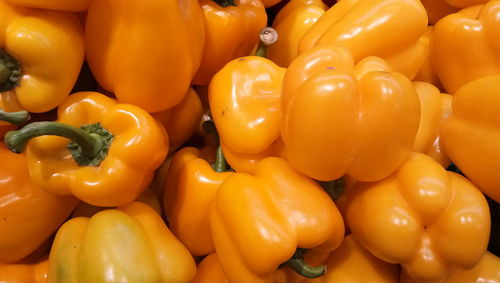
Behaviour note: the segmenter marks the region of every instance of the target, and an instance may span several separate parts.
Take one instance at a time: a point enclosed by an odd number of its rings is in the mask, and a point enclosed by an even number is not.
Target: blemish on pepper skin
[[[244,61],[245,59],[246,58],[242,58],[238,59],[238,61]]]
[[[223,117],[225,113],[225,111],[224,109],[221,113],[221,117]]]
[[[336,68],[332,66],[329,66],[325,68],[328,70],[335,70]]]

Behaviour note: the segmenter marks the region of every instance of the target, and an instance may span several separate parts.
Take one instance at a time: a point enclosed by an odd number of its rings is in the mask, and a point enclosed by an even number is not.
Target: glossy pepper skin
[[[497,202],[500,202],[500,182],[498,178],[500,151],[500,121],[498,117],[498,110],[500,106],[500,100],[498,96],[500,89],[500,76],[490,76],[473,81],[461,87],[453,96],[451,117],[443,123],[440,133],[443,146],[448,155],[458,168],[480,188],[484,193]]]
[[[194,0],[177,1],[161,0],[155,0],[145,1],[141,0],[125,1],[101,0],[92,2],[86,18],[85,39],[87,59],[92,72],[97,80],[103,88],[114,93],[120,102],[134,104],[139,106],[149,112],[158,112],[172,107],[179,103],[187,92],[192,79],[197,71],[202,58],[204,38],[203,15],[198,1]]]
[[[234,6],[230,5],[223,7],[212,0],[201,0],[200,5],[203,10],[204,15],[205,35],[205,43],[202,60],[200,66],[196,75],[193,79],[193,84],[202,85],[208,85],[212,77],[230,61],[242,56],[248,56],[254,47],[259,41],[259,34],[262,28],[266,27],[267,19],[267,15],[264,6],[260,0],[238,0],[234,1]]]
[[[230,62],[214,76],[209,86],[209,100],[211,113],[222,144],[238,154],[258,154],[267,150],[280,136],[280,102],[283,77],[285,73],[285,69],[278,66],[268,59],[255,56],[250,56],[237,59]]]
[[[447,171],[430,157],[421,153],[413,153],[408,159],[394,174],[379,182],[367,183],[358,182],[348,192],[346,219],[353,235],[369,252],[387,262],[401,264],[404,271],[413,279],[419,281],[437,281],[445,279],[451,271],[458,268],[463,269],[471,268],[478,263],[486,252],[490,230],[490,216],[487,202],[482,193],[469,181],[461,175]]]
[[[186,249],[174,236],[168,229],[160,216],[151,208],[145,204],[138,202],[133,202],[128,205],[99,212],[90,218],[84,217],[74,218],[68,221],[61,227],[56,235],[49,258],[48,277],[48,283],[66,282],[64,283],[89,282],[188,282],[195,277],[196,270],[195,261]]]
[[[0,8],[2,15],[0,21],[0,53],[7,53],[20,64],[21,72],[16,78],[15,71],[10,72],[11,77],[7,81],[13,84],[7,83],[2,72],[0,95],[7,95],[14,96],[16,101],[19,106],[31,112],[46,112],[56,107],[69,95],[72,88],[75,83],[83,63],[84,51],[83,31],[77,16],[72,14],[40,10],[13,6],[6,1],[0,1]],[[20,109],[6,109],[10,111],[15,111]],[[18,84],[12,82],[17,80]],[[2,67],[4,62],[0,62]]]
[[[78,12],[87,10],[90,4],[90,0],[74,0],[70,1],[62,0],[7,0],[15,5],[27,7],[45,9],[52,10],[67,11]]]
[[[500,258],[491,253],[487,252],[478,264],[476,264],[473,268],[465,270],[461,270],[453,271],[445,280],[439,282],[446,283],[471,283],[494,282],[498,282],[500,279]],[[401,283],[419,283],[408,277],[408,275],[403,272],[401,274]]]
[[[35,264],[18,264],[0,265],[0,282],[5,283],[47,283],[48,279],[47,276],[48,266],[48,262],[49,261],[45,260]]]
[[[259,162],[253,174],[238,173],[229,177],[220,185],[215,202],[210,211],[210,225],[215,246],[220,262],[229,282],[273,282],[273,272],[293,255],[297,247],[314,250],[329,251],[338,247],[342,241],[344,234],[343,220],[335,205],[328,195],[317,183],[297,172],[285,160],[275,157],[268,157]]]
[[[191,87],[188,92],[181,102],[173,108],[152,114],[152,116],[159,120],[161,124],[165,127],[169,137],[169,152],[173,152],[181,147],[189,138],[195,134],[199,127],[203,114],[203,107],[200,99],[196,92]]]
[[[32,182],[30,178],[25,154],[18,155],[10,152],[2,142],[0,146],[0,168],[0,232],[0,264],[15,263],[29,255],[39,247],[46,239],[50,237],[67,218],[78,202],[75,198],[68,196],[57,196],[43,191]]]
[[[427,17],[426,12],[419,0],[342,0],[330,8],[309,30],[302,39],[299,45],[299,55],[315,46],[332,44],[346,47],[352,52],[355,62],[369,56],[375,56],[383,58],[393,67],[394,71],[400,72],[412,79],[416,74],[423,62],[423,48],[419,42],[419,38],[425,31],[427,24]]]
[[[216,172],[204,157],[201,151],[192,147],[185,147],[176,153],[173,158],[167,176],[166,184],[163,195],[163,202],[169,222],[169,226],[173,234],[184,244],[191,254],[198,256],[209,254],[215,251],[210,228],[208,215],[212,204],[215,200],[216,194],[220,185],[225,179],[234,174],[233,172]]]
[[[195,277],[191,283],[227,283],[228,281],[226,277],[216,253],[212,253],[207,256],[198,264],[197,269],[197,273]]]
[[[408,157],[413,146],[420,118],[420,107],[418,98],[410,81],[404,75],[393,72],[385,61],[379,58],[371,57],[362,60],[355,67],[353,58],[347,49],[334,46],[319,46],[302,54],[293,61],[286,73],[283,84],[281,135],[284,143],[287,158],[295,169],[317,180],[328,181],[337,179],[346,174],[357,180],[368,181],[379,180],[391,174]]]
[[[445,168],[449,166],[451,162],[443,148],[440,137],[439,132],[441,124],[450,116],[452,111],[451,107],[452,101],[452,96],[448,94],[442,93],[434,86],[428,83],[414,81],[413,85],[417,94],[418,95],[421,107],[421,117],[419,126],[412,151],[425,153],[441,164]]]
[[[395,283],[399,282],[399,269],[397,265],[388,263],[383,261],[369,253],[366,249],[357,242],[352,235],[348,235],[344,239],[342,243],[338,249],[332,251],[324,263],[327,265],[327,271],[325,275],[315,279],[307,279],[299,275],[288,268],[285,268],[285,277],[283,281],[278,280],[277,283],[341,283],[360,282],[383,283]]]
[[[294,58],[298,56],[298,48],[300,40],[304,35],[325,12],[327,8],[325,4],[320,0],[292,0],[280,10],[273,22],[273,27],[278,33],[278,40],[273,44],[267,47],[267,57],[281,67],[287,67]]]
[[[114,206],[123,205],[132,201],[141,194],[151,180],[155,169],[161,165],[168,152],[168,138],[164,129],[154,118],[142,109],[133,105],[119,103],[115,100],[96,92],[80,92],[71,95],[58,109],[58,121],[77,127],[90,124],[98,123],[113,135],[112,141],[107,154],[100,164],[93,166],[81,166],[76,163],[67,147],[69,142],[67,138],[48,135],[33,138],[28,144],[26,149],[28,166],[33,183],[48,192],[61,195],[73,195],[83,201],[96,206]]]
[[[448,93],[453,94],[462,86],[471,81],[487,76],[500,74],[500,40],[498,37],[500,30],[500,23],[497,16],[500,10],[500,0],[494,0],[482,5],[478,5],[466,8],[456,13],[447,16],[439,21],[434,27],[431,40],[431,60],[439,78],[443,86]]]

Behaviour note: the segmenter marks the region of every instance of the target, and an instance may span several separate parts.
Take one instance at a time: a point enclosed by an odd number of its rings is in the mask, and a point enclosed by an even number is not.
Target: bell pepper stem
[[[90,157],[97,155],[103,146],[102,138],[98,135],[89,133],[76,127],[66,124],[58,122],[36,122],[27,125],[24,127],[16,131],[9,131],[5,136],[5,143],[12,152],[19,153],[23,152],[29,140],[36,137],[48,135],[53,135],[67,138],[77,143],[80,147],[83,155]]]
[[[8,112],[2,111],[4,110],[0,108],[0,121],[4,121],[15,125],[21,125],[27,122],[30,118],[29,112],[23,110],[23,111],[12,112]]]
[[[274,44],[278,39],[278,34],[276,30],[274,28],[270,27],[266,27],[261,30],[261,31],[259,35],[260,41],[259,45],[256,50],[255,55],[260,57],[267,58],[267,47],[270,45]]]
[[[0,92],[8,91],[16,87],[20,84],[21,72],[21,66],[19,62],[14,58],[8,54],[4,49],[0,49]]]
[[[295,253],[293,257],[289,259],[286,263],[289,266],[296,272],[300,275],[307,278],[316,278],[321,276],[326,273],[326,266],[322,265],[318,266],[314,266],[314,267],[309,265],[304,261],[303,256],[304,249],[298,248]]]
[[[228,168],[227,163],[222,152],[221,146],[220,145],[217,149],[216,154],[216,159],[213,165],[212,166],[216,172],[220,173],[223,172],[227,171]]]
[[[235,5],[234,0],[212,0],[215,2],[220,6],[226,8],[224,7],[232,6],[236,6],[236,3]]]

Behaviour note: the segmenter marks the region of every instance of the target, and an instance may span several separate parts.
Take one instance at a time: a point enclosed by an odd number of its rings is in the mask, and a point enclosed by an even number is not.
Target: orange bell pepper
[[[430,157],[421,153],[413,153],[407,161],[393,174],[382,181],[371,183],[357,182],[352,189],[348,190],[346,216],[346,220],[354,237],[372,254],[387,262],[401,264],[404,271],[413,279],[419,281],[436,281],[445,279],[451,271],[458,268],[465,269],[471,268],[478,263],[486,252],[490,230],[490,215],[487,202],[483,194],[469,181],[461,175],[447,171]]]
[[[500,75],[478,79],[466,84],[459,89],[453,97],[452,105],[453,113],[443,124],[440,131],[442,145],[450,158],[466,176],[474,182],[484,193],[497,202],[500,202],[500,181],[498,177],[498,170],[500,170],[500,123],[498,117],[498,110],[500,106],[500,99],[498,95],[500,88]]]
[[[156,112],[171,108],[180,102],[188,91],[192,79],[197,71],[202,58],[204,38],[203,13],[197,0],[170,1],[164,0],[145,1],[141,0],[127,1],[100,0],[92,1],[87,14],[85,32],[86,53],[88,62],[92,72],[99,83],[103,88],[114,93],[120,102],[137,105],[149,112]]]
[[[400,72],[412,79],[420,68],[424,60],[424,49],[418,39],[424,34],[427,24],[427,14],[419,0],[342,0],[330,8],[309,30],[302,39],[299,45],[299,55],[315,46],[333,44],[348,48],[352,52],[355,63],[368,56],[376,56],[385,59],[395,71]]]
[[[152,116],[159,120],[166,130],[169,136],[169,152],[173,152],[179,148],[191,137],[195,134],[199,127],[203,114],[203,107],[200,99],[195,91],[191,87],[188,92],[181,102],[173,108],[152,114]]]
[[[234,60],[229,63],[214,76],[209,86],[209,98],[211,114],[224,149],[224,154],[231,156],[257,155],[262,156],[279,139],[280,133],[279,127],[280,123],[280,105],[282,82],[285,71],[268,59],[256,56],[249,56]],[[237,165],[232,163],[233,158],[228,158],[230,166]]]
[[[2,140],[4,136],[8,131],[16,129],[16,125],[20,125],[25,123],[30,117],[28,112],[27,111],[5,112],[3,109],[2,105],[3,105],[1,97],[0,98],[0,140]]]
[[[420,81],[429,83],[435,86],[440,89],[442,89],[442,86],[437,74],[432,64],[430,52],[430,45],[433,27],[434,26],[429,26],[426,31],[419,40],[424,49],[424,61],[422,65],[414,79],[416,81]]]
[[[205,27],[205,43],[202,60],[200,66],[196,75],[193,79],[193,84],[202,85],[207,85],[214,74],[218,72],[228,62],[239,57],[249,55],[253,47],[258,43],[260,30],[265,27],[267,22],[267,15],[264,6],[260,0],[201,0],[200,4],[203,10]]]
[[[449,158],[442,147],[439,134],[439,130],[442,122],[450,116],[452,111],[451,108],[452,96],[441,92],[434,86],[428,83],[414,81],[413,85],[419,98],[421,107],[421,116],[420,123],[415,140],[413,151],[425,153],[437,161],[445,168],[449,166],[451,162]]]
[[[196,266],[192,257],[186,249],[174,236],[169,230],[160,216],[151,208],[145,204],[138,202],[133,202],[117,209],[110,209],[99,212],[90,218],[84,217],[73,218],[65,223],[57,233],[49,256],[48,273],[49,283],[68,282],[188,282],[195,277]]]
[[[286,68],[294,58],[298,56],[298,48],[300,40],[304,35],[325,12],[327,6],[320,0],[292,0],[280,10],[275,19],[272,26],[278,33],[278,40],[267,48],[267,57],[278,65]]]
[[[448,1],[444,0],[420,0],[422,4],[425,8],[427,12],[429,24],[433,25],[437,22],[442,18],[450,14],[457,12],[460,9],[449,5]]]
[[[48,262],[49,261],[45,260],[35,264],[18,264],[4,265],[0,265],[0,282],[5,283],[47,283],[48,281],[47,275],[48,269]]]
[[[4,101],[3,105],[6,111],[19,111],[19,106],[31,112],[46,112],[58,106],[69,94],[76,81],[83,62],[84,52],[83,31],[77,16],[72,14],[17,7],[13,6],[6,1],[0,1],[0,8],[2,15],[2,20],[0,24],[0,76],[0,96],[11,96],[17,105],[12,107]]]
[[[219,149],[217,158],[213,167],[205,160],[201,151],[195,148],[189,147],[185,147],[176,153],[173,158],[167,175],[167,179],[163,195],[163,202],[169,222],[169,226],[173,233],[186,247],[193,255],[198,256],[205,255],[214,252],[215,250],[210,230],[208,214],[210,207],[214,201],[218,189],[221,183],[234,173],[226,171],[221,151]]]
[[[273,6],[277,4],[283,0],[261,0],[262,4],[263,3],[266,8],[269,7]]]
[[[454,14],[449,15],[437,22],[432,33],[431,46],[431,61],[440,80],[445,89],[448,93],[453,94],[462,86],[468,82],[490,75],[500,75],[500,41],[497,36],[500,30],[500,23],[497,16],[500,10],[500,0],[493,0],[483,5],[478,5],[466,8]]]
[[[78,12],[87,10],[90,4],[90,0],[73,0],[69,1],[65,0],[7,0],[15,5],[34,8],[47,9],[52,10],[67,11]]]
[[[328,181],[337,179],[346,174],[357,180],[366,181],[376,181],[388,176],[408,157],[412,148],[420,119],[420,107],[418,97],[410,81],[403,74],[393,73],[384,60],[374,57],[368,57],[354,66],[353,58],[347,49],[334,46],[318,46],[302,54],[291,63],[286,73],[283,84],[281,133],[285,148],[287,158],[295,169],[317,180]]]
[[[96,92],[82,92],[71,95],[58,109],[58,122],[46,122],[32,123],[17,131],[6,133],[5,142],[13,152],[22,152],[27,145],[27,159],[31,178],[36,185],[49,192],[62,195],[73,195],[90,204],[100,206],[117,206],[132,202],[147,187],[153,176],[154,170],[161,165],[168,152],[168,138],[164,129],[152,116],[137,106],[119,103],[115,100]]]
[[[285,267],[285,280],[277,281],[279,283],[342,283],[357,282],[386,283],[395,283],[399,282],[399,267],[394,264],[387,263],[372,255],[349,234],[344,239],[339,248],[331,252],[325,262],[327,269],[326,275],[315,279],[307,279],[298,275],[287,267]]]
[[[25,154],[18,155],[12,153],[2,144],[0,148],[0,190],[0,232],[0,264],[15,263],[29,255],[39,247],[45,240],[51,236],[68,217],[79,202],[74,198],[69,196],[57,196],[43,191],[32,182],[30,178]]]
[[[190,283],[226,283],[228,282],[217,255],[216,253],[212,253],[204,258],[197,266],[197,273],[195,279]]]
[[[500,258],[491,253],[487,252],[478,264],[476,264],[473,268],[465,270],[460,270],[454,271],[443,281],[438,281],[441,283],[475,283],[496,282],[500,282]],[[418,283],[410,278],[406,273],[402,272],[401,275],[401,283]],[[428,283],[434,283],[433,281]]]
[[[228,177],[219,187],[215,202],[210,211],[210,225],[215,246],[222,267],[229,282],[273,282],[273,274],[279,265],[291,259],[290,265],[301,261],[291,256],[300,254],[301,248],[324,251],[331,251],[339,246],[344,236],[344,226],[342,218],[335,205],[328,195],[317,183],[296,171],[284,160],[274,157],[268,157],[258,163],[253,174],[238,173]],[[315,272],[325,270],[318,270],[305,269],[306,273],[311,271],[311,275],[321,275]]]

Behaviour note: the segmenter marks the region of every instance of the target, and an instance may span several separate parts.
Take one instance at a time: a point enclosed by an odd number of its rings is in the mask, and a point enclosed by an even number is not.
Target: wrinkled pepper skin
[[[196,92],[191,87],[188,92],[181,102],[174,107],[170,109],[159,112],[153,113],[152,116],[159,120],[166,130],[169,137],[169,152],[173,152],[182,146],[189,138],[195,134],[199,127],[203,114],[203,107],[200,99]]]
[[[259,34],[262,28],[266,27],[267,19],[267,15],[264,6],[260,0],[238,0],[234,1],[235,6],[230,5],[226,7],[222,7],[213,0],[201,0],[200,5],[203,10],[204,15],[205,35],[205,43],[202,60],[200,66],[196,75],[193,79],[193,84],[200,85],[208,85],[214,74],[224,67],[227,63],[236,58],[249,55],[254,47],[259,41]]]
[[[331,251],[340,245],[344,236],[344,226],[342,218],[335,205],[328,195],[317,183],[296,171],[284,160],[274,157],[268,157],[259,162],[253,175],[238,173],[229,177],[220,185],[215,202],[210,211],[210,225],[215,246],[220,262],[229,282],[274,282],[273,275],[279,265],[291,258],[297,247],[314,250]]]
[[[500,0],[493,0],[483,5],[478,5],[466,8],[456,13],[447,16],[439,21],[434,27],[431,40],[431,60],[441,82],[443,86],[448,93],[453,94],[463,85],[473,80],[492,75],[500,75],[500,40],[498,36],[500,32],[500,23],[497,16],[500,11]]]
[[[393,72],[384,60],[374,57],[365,58],[354,67],[352,57],[347,49],[333,46],[320,46],[302,54],[293,61],[286,73],[284,80],[282,103],[282,118],[281,131],[287,158],[294,168],[312,178],[323,181],[335,180],[346,174],[357,180],[366,181],[376,181],[390,175],[409,155],[413,146],[420,118],[420,109],[419,100],[411,82],[404,75]]]
[[[167,176],[167,182],[165,187],[163,203],[166,210],[170,228],[173,234],[184,244],[191,254],[198,256],[209,254],[215,251],[210,228],[208,215],[212,204],[215,200],[216,194],[220,185],[225,179],[234,174],[233,172],[216,172],[207,161],[203,157],[203,153],[196,148],[186,147],[177,152],[173,157],[170,169]]]
[[[5,283],[47,283],[48,281],[47,275],[48,271],[48,260],[43,261],[35,264],[20,264],[0,265],[0,282]]]
[[[231,61],[214,76],[209,86],[209,100],[211,113],[217,129],[221,142],[236,152],[243,153],[261,153],[280,137],[280,104],[282,84],[285,69],[278,66],[268,59],[255,56],[248,56]]]
[[[278,33],[278,40],[273,44],[267,47],[267,57],[281,67],[287,67],[294,58],[298,56],[298,48],[300,40],[304,35],[325,12],[327,8],[325,4],[320,0],[292,0],[279,11],[273,23],[273,27]]]
[[[216,253],[212,253],[207,256],[198,264],[196,277],[194,279],[191,283],[229,283],[226,277]]]
[[[465,270],[461,270],[453,271],[447,279],[439,282],[443,283],[473,283],[496,282],[500,282],[500,258],[491,253],[487,252],[478,264],[476,264],[473,268]],[[401,274],[401,283],[419,283],[408,277],[408,275],[403,272]]]
[[[68,221],[61,227],[56,235],[49,257],[48,276],[48,283],[105,282],[188,282],[195,277],[196,269],[194,260],[186,249],[169,230],[160,216],[151,208],[145,204],[138,202],[133,202],[117,209],[110,209],[99,212],[90,218],[82,217],[74,218]]]
[[[91,2],[86,18],[85,39],[87,60],[92,72],[99,83],[103,88],[114,93],[120,102],[137,105],[149,112],[158,112],[172,107],[179,103],[188,91],[191,81],[198,69],[202,57],[204,41],[203,15],[198,1],[194,0],[175,1],[161,0],[153,0],[145,1],[141,0],[125,1],[102,0]]]
[[[369,253],[366,249],[357,242],[352,235],[348,235],[344,239],[339,248],[331,252],[329,256],[324,263],[327,267],[327,271],[325,275],[315,279],[307,279],[298,275],[298,274],[287,267],[285,268],[286,278],[282,282],[278,280],[278,283],[341,283],[360,282],[383,283],[399,283],[399,267],[395,264],[391,264],[383,261]]]
[[[417,94],[418,95],[421,107],[421,117],[419,126],[412,151],[425,153],[441,164],[445,169],[452,163],[442,147],[439,134],[440,127],[443,121],[449,117],[452,111],[451,107],[452,101],[452,96],[448,94],[442,93],[434,86],[428,83],[414,81],[413,85]]]
[[[53,10],[79,12],[87,10],[90,4],[90,0],[73,0],[69,1],[65,0],[7,0],[15,5],[34,8]]]
[[[352,52],[355,62],[369,56],[376,56],[385,59],[396,72],[400,72],[412,79],[420,68],[424,60],[424,51],[419,41],[427,26],[427,17],[426,12],[419,0],[342,0],[330,8],[309,30],[302,39],[299,45],[299,55],[315,46],[319,46],[332,44],[348,48]]]
[[[500,90],[500,76],[490,76],[470,82],[459,89],[453,97],[451,117],[444,122],[440,130],[441,142],[446,152],[455,165],[487,195],[500,204],[500,181],[498,177],[498,170],[500,170],[500,121],[498,117],[498,110],[500,106],[500,100],[498,94]]]
[[[25,154],[18,155],[10,152],[2,142],[0,147],[0,192],[0,264],[15,263],[29,255],[57,230],[60,225],[66,220],[78,203],[77,199],[69,196],[57,196],[43,191],[32,182],[30,178]]]
[[[0,1],[0,8],[2,14],[0,21],[0,49],[6,52],[21,64],[21,73],[18,86],[1,93],[2,96],[9,95],[15,97],[16,103],[26,110],[39,113],[48,111],[58,106],[69,94],[77,79],[84,57],[84,49],[83,30],[77,16],[72,14],[17,7],[11,5],[6,1]],[[9,109],[6,104],[6,111],[16,111],[20,109]]]
[[[28,144],[26,152],[31,178],[36,185],[49,192],[62,195],[73,195],[81,200],[93,205],[112,207],[126,204],[137,198],[148,185],[152,179],[155,169],[161,165],[168,153],[168,138],[164,129],[154,118],[142,109],[133,105],[119,103],[115,100],[96,92],[80,92],[71,95],[58,109],[58,121],[77,127],[98,122],[114,136],[106,158],[97,166],[80,166],[75,162],[67,148],[68,139],[56,136],[43,136],[32,139]]]
[[[404,271],[416,281],[437,281],[445,279],[451,271],[458,268],[463,269],[471,268],[478,263],[486,252],[490,230],[490,215],[488,205],[484,196],[470,181],[458,174],[447,171],[430,157],[421,153],[413,153],[405,163],[392,175],[382,181],[371,183],[358,182],[348,192],[346,219],[353,235],[367,250],[384,261],[392,263],[400,263]]]

